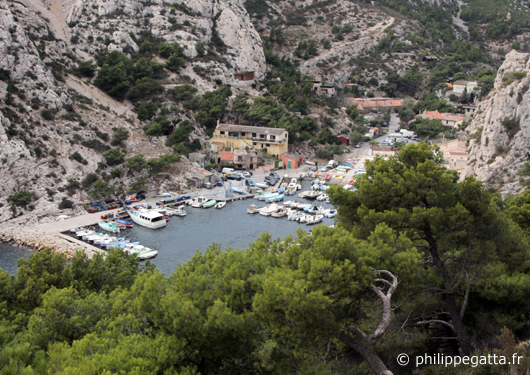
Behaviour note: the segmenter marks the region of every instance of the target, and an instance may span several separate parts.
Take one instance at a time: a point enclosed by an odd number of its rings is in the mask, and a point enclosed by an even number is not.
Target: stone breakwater
[[[54,253],[63,253],[70,259],[74,255],[77,250],[83,250],[90,258],[95,254],[96,250],[87,244],[86,245],[81,242],[77,243],[73,238],[72,241],[62,238],[60,234],[52,233],[48,233],[38,229],[30,228],[19,226],[0,227],[0,242],[4,242],[26,247],[39,251],[49,247],[52,248]]]

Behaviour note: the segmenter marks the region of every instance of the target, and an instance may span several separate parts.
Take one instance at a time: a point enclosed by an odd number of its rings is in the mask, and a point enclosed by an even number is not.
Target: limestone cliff
[[[486,98],[480,102],[471,124],[467,129],[469,137],[469,155],[468,164],[462,176],[473,175],[489,187],[499,190],[504,194],[509,193],[519,193],[525,189],[521,185],[522,179],[517,174],[523,164],[527,161],[530,150],[530,76],[526,76],[530,68],[530,54],[511,51],[497,73],[494,88]]]

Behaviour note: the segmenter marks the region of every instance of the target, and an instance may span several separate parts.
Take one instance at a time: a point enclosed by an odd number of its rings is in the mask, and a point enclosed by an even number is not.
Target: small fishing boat
[[[247,213],[250,214],[254,214],[259,213],[259,210],[255,204],[253,204],[250,206],[251,207],[247,209]]]
[[[332,218],[338,214],[337,210],[333,209],[329,210],[328,210],[324,212],[324,216],[327,218]]]
[[[268,198],[272,196],[277,195],[277,193],[267,192],[269,193],[265,193],[259,196],[258,197],[258,198],[260,201],[264,201]]]
[[[203,204],[203,208],[210,208],[216,205],[217,201],[213,199],[208,201]]]
[[[277,211],[282,207],[273,202],[271,205],[259,209],[259,214],[263,216],[271,216],[272,213]]]
[[[328,197],[328,195],[324,193],[320,194],[319,196],[317,196],[316,200],[319,201],[325,201]]]
[[[277,194],[275,195],[270,197],[266,199],[266,202],[275,202],[283,200],[284,196],[284,194]]]
[[[207,202],[209,199],[203,196],[199,196],[192,199],[188,202],[188,204],[195,208],[199,208],[203,206],[203,204]]]
[[[277,211],[272,213],[271,216],[275,218],[278,218],[283,217],[287,215],[288,209],[284,207],[282,207]]]
[[[255,186],[260,188],[265,189],[269,187],[269,184],[265,182],[254,182]]]
[[[313,215],[315,216],[310,216],[310,217],[306,219],[306,225],[313,225],[318,223],[322,221],[323,217],[323,215]]]
[[[221,201],[219,202],[214,206],[216,209],[220,209],[224,207],[226,204],[226,202],[225,201]]]
[[[88,228],[86,227],[79,227],[71,229],[70,228],[70,233],[75,233],[81,231],[88,230]]]
[[[159,251],[148,248],[142,245],[133,245],[131,246],[127,245],[124,247],[124,251],[125,251],[132,255],[132,254],[136,254],[138,258],[142,260],[155,257],[158,253],[158,252]]]
[[[187,214],[185,210],[183,205],[173,208],[172,211],[173,215],[180,216],[186,216]]]
[[[84,229],[86,230],[81,230],[76,232],[75,234],[77,237],[81,237],[88,234],[89,235],[95,234],[96,232],[92,230],[88,229]]]
[[[134,243],[127,242],[129,243],[125,243],[117,244],[116,247],[124,249],[122,248],[124,248],[129,245],[138,245],[141,243],[137,242],[132,242]]]
[[[95,240],[105,235],[103,233],[99,233],[99,232],[92,235],[87,236],[84,240],[90,243]]]
[[[135,224],[131,221],[129,221],[122,219],[115,219],[115,221],[116,223],[125,225],[128,228],[132,228],[134,225]]]
[[[108,222],[99,222],[98,224],[101,229],[114,233],[119,233],[120,230],[115,222],[112,223]]]
[[[232,186],[231,189],[232,191],[242,195],[246,195],[247,193],[245,188],[238,187],[236,186]]]
[[[328,173],[325,177],[325,180],[328,181],[331,179],[331,175],[329,174]]]
[[[88,231],[84,234],[81,236],[77,236],[83,240],[87,240],[88,238],[89,237],[94,235],[98,232],[92,231],[94,230],[90,230]]]

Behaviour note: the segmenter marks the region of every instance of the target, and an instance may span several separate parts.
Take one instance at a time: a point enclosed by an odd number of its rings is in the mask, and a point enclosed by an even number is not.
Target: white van
[[[339,163],[338,162],[334,160],[330,160],[327,165],[329,167],[333,168],[337,167]]]
[[[223,174],[231,175],[236,173],[234,169],[232,168],[223,168],[222,171]]]

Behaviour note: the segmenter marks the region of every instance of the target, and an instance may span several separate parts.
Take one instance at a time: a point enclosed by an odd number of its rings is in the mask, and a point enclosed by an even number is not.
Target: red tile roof
[[[221,160],[224,161],[233,161],[233,152],[229,151],[222,151],[221,154]]]

